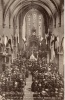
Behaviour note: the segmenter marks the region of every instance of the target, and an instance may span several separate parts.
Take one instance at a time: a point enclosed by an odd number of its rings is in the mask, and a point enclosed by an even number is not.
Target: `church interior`
[[[0,100],[64,100],[64,0],[0,0]],[[53,86],[52,84],[53,82]]]

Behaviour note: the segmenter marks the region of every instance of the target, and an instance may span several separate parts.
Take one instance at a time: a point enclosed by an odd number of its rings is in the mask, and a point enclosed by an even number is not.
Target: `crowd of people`
[[[3,98],[1,99],[0,100],[7,100],[7,98],[14,98],[14,100],[23,100],[24,94],[24,88],[26,84],[26,78],[28,78],[29,74],[29,72],[31,72],[32,78],[31,91],[33,92],[33,96],[34,100],[51,100],[51,99],[53,100],[52,98],[54,98],[54,100],[59,100],[63,100],[64,98],[64,79],[62,75],[61,74],[60,72],[59,74],[58,66],[54,63],[47,64],[45,60],[46,59],[37,60],[39,61],[32,62],[28,60],[24,60],[24,58],[21,62],[21,60],[15,60],[13,64],[10,65],[12,66],[6,67],[6,69],[1,73],[0,78],[0,96]]]
[[[25,66],[23,62],[18,60],[16,60],[16,62],[15,60],[13,64],[11,64],[11,66],[6,67],[6,69],[2,72],[0,76],[1,76],[0,79],[0,95],[1,99],[0,100],[5,100],[9,99],[18,100],[23,100],[24,92],[24,88],[26,84],[26,79],[28,76],[28,71]]]
[[[51,98],[56,98],[53,100],[63,100],[64,96],[64,84],[63,75],[62,77],[61,73],[59,73],[57,65],[53,63],[47,64],[40,63],[39,65],[39,61],[37,64],[37,62],[33,64],[32,65],[32,72],[31,70],[32,76],[32,82],[31,89],[33,93],[34,91],[34,96],[33,94],[34,100],[51,100]]]

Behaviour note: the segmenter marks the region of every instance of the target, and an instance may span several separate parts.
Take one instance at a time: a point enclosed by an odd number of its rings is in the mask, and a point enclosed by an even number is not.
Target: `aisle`
[[[26,85],[24,91],[24,99],[22,100],[33,100],[33,93],[31,91],[32,77],[30,74],[29,76],[26,80]]]

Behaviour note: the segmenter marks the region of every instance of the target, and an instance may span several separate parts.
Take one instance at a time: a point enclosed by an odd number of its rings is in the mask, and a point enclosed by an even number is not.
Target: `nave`
[[[0,100],[64,100],[64,0],[0,0]]]
[[[56,65],[52,64],[50,66],[46,64],[47,65],[44,64],[40,66],[37,64],[35,65],[34,63],[32,67],[31,65],[32,68],[30,70],[31,72],[26,80],[26,85],[24,91],[24,99],[22,100],[61,100],[62,99],[63,100],[63,78],[59,72],[58,74],[58,69]],[[54,66],[56,68],[51,68]],[[36,68],[33,67],[36,66]]]
[[[29,76],[26,80],[26,85],[24,89],[24,96],[23,100],[34,100],[33,97],[33,92],[31,90],[32,79],[32,75],[30,73]]]
[[[17,62],[14,64],[14,66],[12,65],[9,69],[7,68],[6,71],[5,71],[1,74],[0,78],[2,78],[0,79],[0,97],[1,97],[1,100],[63,100],[64,99],[64,79],[63,76],[61,75],[61,73],[59,73],[57,65],[53,63],[50,63],[50,65],[48,65],[47,63],[46,64],[44,60],[41,60],[43,62],[39,63],[39,61],[37,62],[36,60],[35,62],[32,61],[31,63],[30,61],[25,61],[25,63],[23,63],[23,65],[22,65],[22,62],[19,63],[19,62]],[[21,66],[21,69],[19,69],[20,67],[19,65],[21,63],[22,66]],[[15,65],[16,63],[18,63],[18,65]],[[15,68],[14,67],[15,66]],[[6,74],[5,74],[6,73]]]

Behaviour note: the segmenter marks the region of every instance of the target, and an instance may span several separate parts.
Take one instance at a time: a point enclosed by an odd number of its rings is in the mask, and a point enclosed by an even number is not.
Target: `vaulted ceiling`
[[[26,9],[28,9],[28,10],[32,8],[34,5],[34,9],[35,8],[39,10],[39,8],[44,8],[41,10],[45,11],[46,11],[46,12],[49,16],[53,16],[57,11],[58,13],[59,8],[60,10],[60,5],[61,1],[64,1],[62,0],[1,0],[3,7],[3,18],[5,19],[8,11],[10,11],[11,18],[13,15],[13,17],[18,15],[18,14]]]

